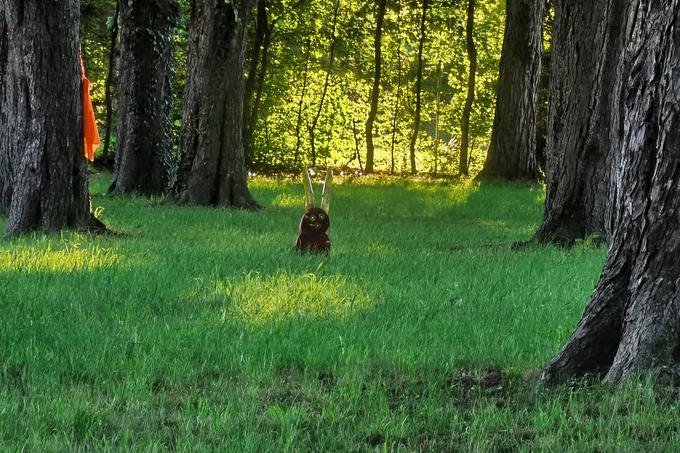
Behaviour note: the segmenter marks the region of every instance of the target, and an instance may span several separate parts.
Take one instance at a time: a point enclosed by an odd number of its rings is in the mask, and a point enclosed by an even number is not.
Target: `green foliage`
[[[323,0],[268,0],[268,16],[272,33],[269,63],[258,121],[254,130],[254,148],[251,154],[252,166],[257,171],[297,171],[303,162],[309,163],[310,143],[308,129],[318,109],[329,61],[330,37],[333,9]],[[336,61],[331,71],[330,86],[315,133],[320,165],[349,166],[358,167],[358,161],[352,159],[357,146],[363,158],[365,151],[364,125],[368,115],[373,69],[373,41],[376,9],[374,3],[367,0],[340,0],[340,16],[337,32]],[[440,169],[445,173],[454,173],[457,166],[460,121],[466,93],[467,59],[465,52],[465,1],[434,1],[428,13],[427,30],[424,52],[423,116],[418,143],[418,168],[431,172],[435,145],[435,119],[437,90],[436,69],[440,61],[443,68],[440,84]],[[375,127],[376,163],[379,170],[389,170],[394,125],[396,171],[407,171],[408,139],[413,126],[420,6],[417,0],[389,1],[383,37],[383,74],[378,115]],[[475,36],[479,53],[477,92],[471,123],[472,170],[482,165],[492,123],[498,63],[502,42],[505,2],[482,0],[477,9]],[[115,0],[83,0],[82,45],[89,77],[93,85],[92,95],[99,124],[103,126],[104,83],[106,78],[110,42],[109,27],[115,7]],[[174,136],[176,147],[180,144],[182,127],[181,116],[188,50],[188,1],[182,0],[180,24],[175,35]],[[306,66],[308,68],[306,93],[302,101],[301,160],[295,169],[296,126]],[[251,14],[251,47],[254,40],[255,14]],[[395,120],[395,106],[399,97],[399,108]]]
[[[105,93],[105,85],[108,69],[108,61],[110,49],[111,27],[115,10],[116,0],[81,0],[81,49],[87,75],[91,83],[91,96],[98,126],[105,127],[105,107],[104,103]],[[115,96],[115,83],[113,88]]]
[[[97,176],[92,189],[94,206],[104,206],[106,223],[126,237],[93,237],[65,232],[62,236],[29,236],[0,243],[0,450],[59,451],[369,451],[373,448],[390,451],[601,450],[677,450],[680,439],[675,428],[680,418],[676,397],[655,391],[648,383],[634,384],[620,391],[581,384],[545,390],[523,382],[517,375],[543,364],[561,346],[578,320],[603,264],[605,250],[533,248],[513,253],[509,244],[530,238],[541,218],[543,190],[524,186],[484,186],[444,180],[339,179],[334,198],[331,233],[334,243],[331,257],[298,257],[292,247],[304,200],[300,182],[254,178],[251,189],[266,209],[260,213],[175,206],[167,200],[103,196],[110,180]]]
[[[317,110],[328,65],[332,8],[322,1],[289,2],[278,0],[270,3],[270,17],[276,17],[270,70],[268,75],[264,111],[256,129],[254,163],[256,168],[290,170],[293,162],[297,113],[303,88],[305,59],[310,59],[307,90],[303,104],[303,151],[308,161],[310,150],[306,129]],[[336,61],[331,73],[331,85],[317,131],[322,165],[342,166],[351,161],[356,146],[364,153],[364,124],[368,114],[373,68],[373,40],[376,8],[373,2],[342,0]],[[418,143],[419,168],[432,169],[435,131],[436,67],[440,61],[444,69],[441,84],[440,137],[443,161],[439,166],[446,172],[453,172],[456,167],[459,126],[466,94],[467,60],[465,53],[465,6],[459,2],[435,2],[429,12],[424,53],[423,122]],[[401,4],[390,2],[384,26],[381,98],[376,126],[376,163],[381,170],[389,169],[395,106],[399,94],[400,109],[397,115],[395,144],[397,171],[407,171],[408,138],[412,128],[415,106],[414,84],[417,65],[420,7],[419,2],[401,0]],[[504,6],[502,2],[479,2],[475,35],[480,52],[477,97],[472,120],[472,139],[478,152],[473,154],[477,165],[481,165],[492,122],[498,63],[502,41]],[[310,38],[311,50],[307,50],[304,44]]]

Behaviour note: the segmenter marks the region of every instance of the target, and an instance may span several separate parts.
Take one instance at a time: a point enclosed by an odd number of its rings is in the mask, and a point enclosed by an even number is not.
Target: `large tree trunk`
[[[581,321],[567,344],[543,371],[543,379],[557,382],[591,373],[606,373],[605,380],[611,383],[621,383],[641,372],[649,371],[662,377],[672,377],[676,384],[680,373],[680,300],[677,295],[680,278],[678,219],[680,215],[680,187],[677,182],[680,171],[680,72],[680,2],[676,0],[635,0],[628,15],[631,41],[627,48],[626,76],[623,116],[624,121],[619,200],[616,216],[618,223],[602,277]]]
[[[236,207],[252,209],[258,206],[248,190],[243,141],[244,64],[247,22],[252,4],[252,0],[235,0],[231,3],[220,0],[193,0],[189,25],[190,43],[188,73],[183,119],[186,131],[178,172],[178,190],[181,201],[192,204]]]
[[[477,63],[477,53],[474,38],[474,21],[476,0],[468,0],[466,34],[466,44],[469,63],[469,70],[467,95],[461,122],[461,143],[459,163],[459,172],[464,175],[468,175],[469,165],[469,149],[470,119],[475,96],[476,75]]]
[[[8,129],[10,126],[7,116],[9,114],[8,107],[5,107],[7,100],[5,95],[7,82],[6,77],[8,66],[8,53],[9,39],[6,23],[5,10],[0,11],[0,214],[5,215],[8,211],[11,203],[11,199],[13,184],[13,167],[14,157],[9,155],[10,149],[8,140],[12,138],[12,135]],[[12,151],[16,151],[16,147],[12,147]],[[4,5],[1,1],[0,5]]]
[[[612,191],[612,168],[620,148],[620,120],[619,116],[620,78],[622,59],[622,15],[624,0],[580,0],[572,2],[556,2],[553,43],[548,134],[547,196],[543,223],[536,235],[538,242],[569,243],[576,239],[595,234],[610,240],[614,227],[615,195]]]
[[[409,146],[410,160],[410,170],[413,175],[417,172],[416,157],[416,152],[415,150],[420,129],[422,101],[421,102],[422,90],[423,68],[423,50],[426,37],[427,11],[429,4],[429,0],[422,0],[422,10],[420,28],[420,32],[417,63],[417,72],[415,89],[416,99],[414,123]]]
[[[536,157],[536,119],[538,90],[543,46],[542,25],[545,0],[507,0],[506,5],[506,25],[500,67],[494,123],[490,145],[482,175],[502,177],[508,179],[537,179],[539,175]]]
[[[117,194],[135,192],[147,195],[162,194],[167,187],[166,169],[164,164],[171,150],[172,76],[172,39],[179,11],[177,0],[146,0],[133,2],[123,1],[121,11],[122,23],[121,46],[121,59],[118,89],[118,138],[114,177],[109,192]]]
[[[366,124],[366,145],[367,149],[365,171],[367,173],[373,173],[374,169],[374,155],[373,128],[377,114],[380,92],[382,61],[382,37],[383,25],[387,3],[387,0],[379,0],[374,41],[374,77],[371,97],[370,110]]]
[[[7,66],[3,79],[0,121],[0,147],[4,165],[9,164],[11,170],[3,169],[1,173],[10,175],[12,191],[7,234],[12,235],[35,230],[56,231],[67,228],[81,229],[88,226],[89,211],[87,166],[83,150],[83,136],[81,71],[79,61],[79,16],[80,2],[76,0],[19,2],[11,0],[0,0],[0,15],[4,17],[4,30],[0,53],[5,55]]]

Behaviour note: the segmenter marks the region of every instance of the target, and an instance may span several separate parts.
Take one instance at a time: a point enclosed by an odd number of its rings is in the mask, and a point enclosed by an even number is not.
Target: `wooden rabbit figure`
[[[306,202],[305,205],[305,212],[300,222],[299,229],[299,234],[296,243],[296,248],[300,254],[308,252],[318,254],[327,254],[330,252],[331,242],[327,234],[330,224],[329,216],[328,215],[332,182],[333,174],[332,170],[329,166],[327,172],[323,190],[321,208],[316,208],[311,178],[308,170],[306,168],[303,174],[303,181],[305,189]]]

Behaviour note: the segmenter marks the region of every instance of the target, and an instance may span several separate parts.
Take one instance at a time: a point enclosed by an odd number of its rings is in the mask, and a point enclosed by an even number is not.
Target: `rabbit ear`
[[[328,167],[326,176],[324,184],[322,199],[321,209],[323,209],[327,214],[329,211],[330,199],[332,186],[333,172],[332,168]]]
[[[314,195],[311,178],[308,169],[305,167],[302,177],[305,191],[305,206],[306,212],[315,207]]]

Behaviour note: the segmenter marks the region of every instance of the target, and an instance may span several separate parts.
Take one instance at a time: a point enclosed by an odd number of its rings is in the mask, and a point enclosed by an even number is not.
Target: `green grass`
[[[0,243],[0,450],[55,451],[93,450],[178,451],[426,451],[546,449],[602,450],[677,449],[680,445],[680,408],[674,396],[641,383],[618,390],[583,384],[547,389],[523,381],[518,375],[544,364],[567,338],[580,315],[602,267],[606,251],[582,245],[569,250],[547,248],[510,251],[512,242],[529,239],[541,219],[543,192],[537,187],[463,184],[442,181],[346,180],[336,187],[331,208],[333,250],[330,257],[298,257],[292,249],[302,206],[302,185],[281,180],[254,179],[251,191],[266,208],[258,213],[177,206],[163,199],[105,198],[106,177],[93,180],[93,205],[103,207],[106,224],[127,236],[116,238],[64,233],[61,237],[36,235]]]

